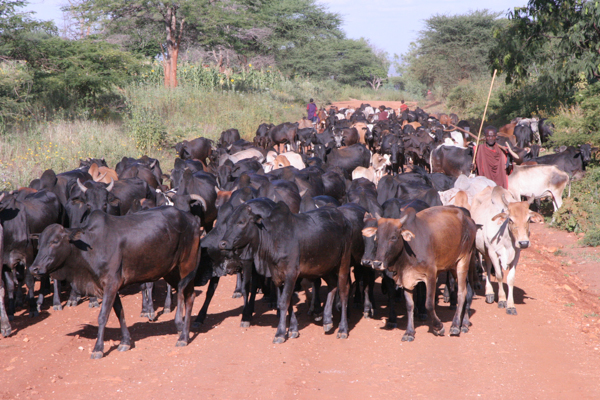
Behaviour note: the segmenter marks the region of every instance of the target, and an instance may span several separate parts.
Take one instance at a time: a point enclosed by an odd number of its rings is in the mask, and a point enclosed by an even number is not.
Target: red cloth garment
[[[495,182],[499,186],[508,189],[507,173],[505,168],[506,164],[506,156],[496,143],[492,148],[484,144],[478,146],[476,158],[476,163],[478,174],[483,176]]]
[[[408,106],[405,104],[401,104],[400,107],[400,111],[403,112],[408,109]]]
[[[379,113],[379,120],[381,121],[388,120],[388,113],[385,111],[383,111]]]

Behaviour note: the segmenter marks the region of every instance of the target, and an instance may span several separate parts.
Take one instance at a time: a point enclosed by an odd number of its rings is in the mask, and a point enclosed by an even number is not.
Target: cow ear
[[[402,230],[401,234],[403,238],[406,242],[410,242],[411,240],[415,238],[415,236],[411,231],[407,230]]]
[[[262,225],[262,216],[257,214],[254,214],[252,217],[255,224],[260,225]]]
[[[499,225],[505,221],[508,217],[508,214],[504,212],[503,212],[496,215],[492,218],[492,221],[496,221],[494,220],[501,219],[498,221],[498,225]]]
[[[544,222],[544,217],[538,213],[533,211],[530,211],[529,214],[531,222],[543,224]]]
[[[362,235],[365,237],[371,237],[375,235],[377,231],[378,228],[376,227],[367,227],[362,230]]]
[[[83,230],[81,229],[74,229],[69,235],[69,241],[71,242],[80,241],[83,234]]]

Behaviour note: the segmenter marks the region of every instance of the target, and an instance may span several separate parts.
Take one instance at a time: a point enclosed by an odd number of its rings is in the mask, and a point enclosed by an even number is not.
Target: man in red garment
[[[389,120],[388,119],[388,114],[385,108],[386,107],[382,105],[379,107],[380,111],[378,120],[381,121]]]
[[[476,159],[476,163],[478,174],[484,176],[493,181],[499,186],[508,189],[508,183],[506,169],[507,157],[496,143],[497,133],[496,127],[488,126],[484,129],[485,139],[485,144],[478,145]]]

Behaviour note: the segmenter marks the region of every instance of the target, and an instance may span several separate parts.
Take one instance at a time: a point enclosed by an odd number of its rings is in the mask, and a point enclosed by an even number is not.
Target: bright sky
[[[375,46],[386,51],[391,57],[394,53],[399,55],[406,52],[410,43],[416,39],[418,32],[424,28],[424,20],[435,14],[446,14],[451,15],[465,13],[471,10],[486,9],[505,13],[517,7],[526,5],[527,0],[317,0],[320,4],[325,4],[332,11],[341,14],[344,22],[343,28],[348,37],[356,39],[363,37],[367,39]],[[60,29],[62,26],[62,13],[59,9],[61,5],[68,4],[67,0],[30,0],[29,9],[37,12],[37,18],[45,20],[53,19]]]

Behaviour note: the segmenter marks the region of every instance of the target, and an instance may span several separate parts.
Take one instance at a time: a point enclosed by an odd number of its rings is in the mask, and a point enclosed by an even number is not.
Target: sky
[[[317,0],[318,3],[326,5],[329,10],[341,14],[343,21],[343,29],[349,38],[358,39],[362,37],[366,39],[377,48],[385,51],[391,56],[395,54],[401,55],[407,51],[411,42],[415,41],[419,31],[424,28],[424,21],[435,14],[445,14],[449,15],[462,14],[472,10],[485,9],[496,12],[506,13],[514,8],[526,5],[529,0]],[[37,18],[44,20],[53,19],[59,28],[62,27],[62,13],[59,6],[67,4],[67,0],[31,0],[28,9],[37,13]]]

